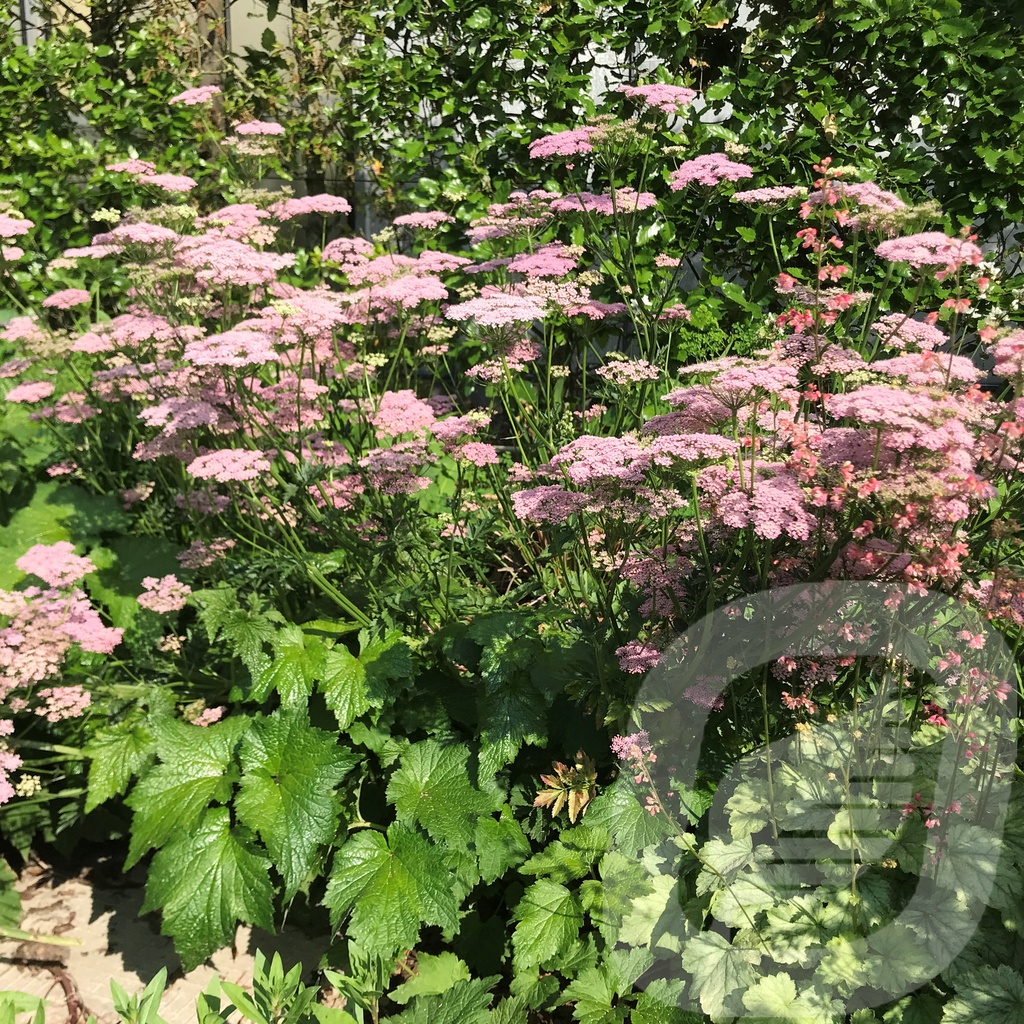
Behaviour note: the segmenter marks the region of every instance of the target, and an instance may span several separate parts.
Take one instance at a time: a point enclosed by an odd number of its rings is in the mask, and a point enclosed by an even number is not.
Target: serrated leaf
[[[614,1005],[618,994],[615,986],[609,975],[608,965],[603,965],[587,968],[565,989],[562,995],[566,1002],[575,1002],[573,1009],[573,1018],[583,1024],[614,1024],[625,1020],[628,1009],[622,1005]]]
[[[257,719],[243,741],[241,752],[242,776],[234,805],[240,821],[259,834],[285,881],[284,900],[289,901],[316,866],[318,848],[331,842],[336,832],[338,810],[331,790],[360,759],[359,755],[339,746],[334,736],[311,726],[305,711],[280,709],[269,717]]]
[[[283,707],[304,705],[313,690],[314,681],[322,676],[326,661],[327,649],[322,639],[305,634],[298,625],[288,625],[275,632],[272,641],[273,655],[269,662],[259,661],[260,666],[254,674],[250,695],[253,701],[263,701],[274,691],[278,692]]]
[[[587,822],[592,827],[600,826],[608,831],[615,848],[627,856],[635,856],[643,849],[655,845],[667,837],[672,831],[671,826],[660,816],[652,816],[626,784],[616,783],[589,804]]]
[[[22,919],[22,912],[21,895],[13,888],[17,880],[17,876],[5,859],[0,858],[0,927],[12,929],[18,929]]]
[[[523,745],[541,746],[547,741],[547,725],[546,704],[541,695],[530,683],[520,678],[503,678],[499,681],[488,680],[481,694],[479,705],[480,733],[481,738],[480,759],[481,776],[494,776],[513,762]]]
[[[956,996],[944,1007],[942,1024],[1018,1024],[1024,1000],[1024,978],[1006,964],[996,967],[986,966],[958,980]]]
[[[554,958],[564,956],[578,939],[583,922],[583,913],[578,898],[564,886],[547,879],[540,879],[527,889],[516,906],[514,916],[517,923],[513,933],[514,963],[516,971],[538,965]]]
[[[143,913],[158,909],[162,911],[162,933],[172,937],[186,970],[191,970],[216,950],[230,944],[239,921],[273,931],[273,891],[268,872],[270,858],[253,846],[245,831],[230,828],[230,815],[227,808],[210,808],[193,833],[178,832],[173,840],[154,857],[148,876]]]
[[[485,883],[494,882],[509,870],[521,864],[530,855],[530,844],[520,825],[513,817],[506,805],[502,809],[500,818],[483,817],[478,821],[474,834],[474,843],[478,859],[480,875]]]
[[[584,908],[607,942],[613,947],[623,920],[631,911],[635,900],[650,894],[653,888],[650,877],[640,863],[615,851],[610,851],[601,858],[599,867],[600,881],[590,880],[583,885],[591,887],[584,899]]]
[[[327,653],[324,668],[318,686],[328,707],[333,713],[341,730],[347,730],[353,722],[370,708],[366,687],[366,672],[362,662],[344,647],[335,646]]]
[[[135,787],[125,803],[133,810],[130,847],[124,870],[130,869],[148,849],[163,846],[175,833],[191,831],[211,801],[224,802],[229,798],[234,778],[232,763],[237,745],[250,723],[248,717],[236,716],[204,729],[175,720],[163,720],[153,727],[161,763],[150,770]]]
[[[683,984],[681,980],[656,979],[646,987],[637,1000],[636,1006],[631,1016],[631,1024],[704,1024],[706,1018],[696,1011],[680,1009],[679,1003],[683,997]]]
[[[936,964],[925,942],[908,926],[895,922],[868,936],[868,943],[870,952],[867,964],[872,986],[895,995],[900,995],[935,976],[941,966]]]
[[[414,671],[410,648],[399,631],[391,631],[383,637],[370,641],[362,631],[359,636],[361,647],[359,658],[364,667],[366,675],[367,697],[372,707],[382,708],[385,702],[397,696],[397,689],[391,684],[409,679]]]
[[[766,781],[756,778],[740,783],[725,804],[725,809],[729,817],[729,825],[731,834],[734,839],[742,839],[758,832],[766,826],[769,819],[769,808],[768,789]]]
[[[440,995],[448,991],[459,981],[469,981],[471,977],[469,969],[465,963],[451,952],[443,952],[437,955],[418,953],[416,963],[416,972],[409,980],[387,994],[391,1000],[400,1004],[407,1004],[414,996],[431,995]]]
[[[796,985],[788,974],[782,973],[761,978],[755,986],[743,995],[743,1003],[749,1012],[742,1018],[756,1024],[830,1024],[840,1019],[842,1004],[836,1000],[825,1001],[806,993],[797,993]]]
[[[220,622],[220,631],[235,656],[255,675],[265,666],[267,658],[264,648],[264,644],[272,643],[277,631],[275,625],[265,614],[241,608],[236,608],[228,611]]]
[[[581,825],[561,832],[560,839],[547,843],[544,848],[526,862],[520,869],[523,874],[548,876],[559,883],[584,877],[590,873],[592,865],[610,848],[610,839],[607,830],[589,825]]]
[[[866,939],[841,935],[829,940],[815,973],[815,978],[821,981],[826,989],[831,989],[848,996],[867,981],[869,973],[867,965],[868,948]]]
[[[332,927],[336,928],[346,913],[353,912],[346,931],[368,955],[387,959],[399,951],[414,948],[422,924],[435,925],[454,933],[458,926],[458,901],[452,887],[452,874],[445,866],[440,851],[430,845],[424,837],[394,823],[385,835],[365,830],[350,839],[336,852],[323,904],[331,910]]]
[[[467,765],[470,751],[464,745],[443,747],[433,739],[412,745],[402,756],[399,769],[393,774],[387,789],[388,800],[394,804],[400,816],[418,822],[436,842],[464,848],[472,841],[479,818],[498,809],[492,800],[470,783]]]
[[[88,782],[88,792],[84,809],[87,814],[110,798],[125,793],[133,777],[142,773],[155,757],[156,741],[150,729],[140,722],[123,721],[96,731],[83,751],[90,760]]]
[[[231,613],[239,609],[236,588],[222,586],[220,587],[193,591],[189,601],[197,608],[197,615],[207,634],[208,640],[213,641],[217,638],[221,627]]]
[[[414,998],[409,1009],[390,1019],[403,1024],[488,1024],[489,1016],[488,1007],[492,999],[491,988],[497,977],[459,981],[442,995],[421,995]]]
[[[729,842],[716,838],[710,840],[700,847],[699,858],[703,868],[697,882],[697,893],[701,894],[717,890],[732,880],[746,867],[771,859],[772,853],[769,847],[761,846],[755,847],[749,835]]]
[[[722,936],[713,932],[706,932],[687,941],[682,951],[682,966],[693,976],[693,985],[703,1011],[712,1017],[739,1012],[739,993],[751,989],[755,980],[754,966],[760,961],[760,953],[734,946]]]
[[[710,909],[715,918],[728,926],[738,928],[751,927],[758,913],[776,905],[778,893],[764,880],[755,876],[751,878],[743,877],[736,878],[713,894]]]

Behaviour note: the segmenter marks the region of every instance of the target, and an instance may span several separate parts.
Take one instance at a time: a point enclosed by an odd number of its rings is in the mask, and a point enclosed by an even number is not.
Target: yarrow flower
[[[43,300],[42,306],[48,308],[70,309],[89,302],[91,298],[90,293],[84,289],[68,288],[53,293]]]
[[[444,224],[454,223],[455,219],[448,214],[440,211],[422,211],[396,217],[392,222],[394,226],[399,226],[432,230],[437,228]]]
[[[611,193],[603,194],[595,194],[588,192],[581,192],[551,201],[550,208],[553,213],[584,212],[596,213],[605,216],[611,216],[617,213],[631,213],[656,206],[657,198],[651,193],[644,192],[640,193],[629,187],[622,187]]]
[[[749,203],[754,205],[777,206],[791,199],[806,196],[807,188],[799,186],[770,186],[757,189],[737,192],[732,195],[731,200],[735,202]]]
[[[278,123],[259,121],[257,120],[235,125],[234,129],[237,134],[245,136],[251,135],[270,136],[284,135],[285,131],[284,127]]]
[[[214,96],[219,94],[223,91],[216,85],[207,85],[188,89],[170,98],[167,103],[187,106],[195,106],[211,102]]]
[[[617,90],[630,98],[639,100],[666,113],[674,113],[691,105],[698,95],[694,90],[684,87],[669,84],[655,83],[641,86],[620,85]]]
[[[731,161],[726,155],[717,153],[703,155],[682,163],[677,169],[670,174],[670,190],[679,191],[694,182],[708,186],[714,186],[724,181],[734,181],[753,176],[753,169],[748,165]]]
[[[222,449],[209,452],[191,461],[186,468],[191,475],[200,479],[212,479],[219,482],[242,481],[255,479],[271,469],[271,464],[262,452],[244,449]]]
[[[33,381],[18,384],[7,393],[6,400],[10,402],[20,402],[33,403],[45,400],[53,394],[54,386],[52,382],[46,381]]]
[[[619,659],[619,663],[622,670],[631,674],[639,674],[647,671],[658,664],[661,658],[661,652],[656,648],[635,639],[616,649],[615,653]],[[615,750],[615,743],[613,739],[613,753]]]
[[[170,574],[161,578],[147,577],[142,580],[144,591],[137,599],[140,606],[161,614],[178,611],[185,607],[191,588],[177,579],[174,575]]]
[[[906,262],[916,269],[924,267],[957,267],[968,261],[975,265],[983,260],[981,250],[970,241],[951,237],[939,232],[926,232],[892,239],[880,243],[874,250],[879,257],[895,262]]]
[[[74,552],[74,546],[70,542],[62,541],[51,545],[36,544],[16,561],[15,566],[25,572],[35,575],[53,587],[61,588],[71,585],[90,573],[96,571],[96,565],[87,557],[77,556]]]
[[[554,156],[573,156],[593,152],[593,141],[603,135],[603,129],[592,126],[585,126],[546,136],[533,141],[529,147],[529,155],[534,158],[546,158]]]
[[[349,214],[352,209],[351,204],[343,197],[327,194],[317,194],[303,197],[286,199],[270,206],[269,211],[275,218],[282,221],[309,214],[316,213],[327,215],[332,214]]]
[[[23,235],[28,233],[31,229],[33,225],[30,220],[19,218],[13,218],[6,214],[0,214],[0,237],[9,238]]]
[[[544,318],[546,310],[539,300],[529,296],[519,296],[507,294],[493,294],[476,298],[448,307],[444,314],[447,320],[461,321],[472,319],[481,327],[495,327],[515,325],[527,325]]]

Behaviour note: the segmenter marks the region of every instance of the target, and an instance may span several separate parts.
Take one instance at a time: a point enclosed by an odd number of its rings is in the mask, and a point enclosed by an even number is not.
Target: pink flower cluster
[[[138,598],[139,605],[152,611],[162,614],[178,611],[186,606],[188,596],[191,592],[191,587],[183,583],[172,574],[161,578],[147,577],[142,580],[144,591]]]
[[[590,125],[549,135],[533,141],[529,146],[529,155],[534,158],[549,158],[555,156],[573,156],[585,154],[593,151],[593,142],[602,135],[602,129]]]
[[[927,267],[938,267],[957,268],[966,263],[976,264],[982,261],[982,252],[973,242],[948,236],[940,232],[926,232],[892,239],[880,243],[874,251],[882,258],[894,262],[906,262],[916,269]]]
[[[753,169],[748,165],[732,161],[723,154],[714,153],[701,156],[684,162],[670,174],[670,189],[674,191],[682,190],[691,183],[695,183],[711,187],[726,181],[734,182],[753,175]]]
[[[675,113],[691,105],[697,97],[697,93],[689,88],[660,83],[639,86],[621,85],[617,90],[630,98],[639,100],[666,113]]]
[[[200,456],[192,460],[186,467],[188,473],[199,479],[212,479],[221,483],[254,480],[271,469],[271,463],[262,452],[244,449],[220,449]]]
[[[419,228],[426,230],[433,230],[445,224],[450,224],[455,222],[454,218],[448,214],[440,211],[421,211],[396,217],[393,221],[394,226],[401,227]]]
[[[351,212],[352,208],[349,202],[342,197],[328,194],[319,194],[302,197],[286,199],[270,206],[269,211],[278,221],[285,221],[300,216],[316,213],[327,215],[334,214],[347,214]]]
[[[234,129],[238,135],[247,136],[277,136],[285,134],[285,129],[281,124],[274,122],[267,122],[255,120],[253,121],[237,124]]]
[[[52,587],[63,588],[75,583],[90,573],[96,571],[96,566],[89,558],[76,555],[70,542],[62,541],[50,545],[36,544],[15,562],[16,567],[41,579]]]
[[[48,308],[70,309],[90,302],[91,296],[89,292],[83,289],[69,288],[52,293],[43,300],[41,306]]]
[[[170,98],[167,102],[172,105],[178,104],[186,106],[192,106],[203,105],[212,101],[213,97],[221,93],[221,89],[215,85],[207,85],[188,89]]]
[[[608,216],[635,212],[657,206],[657,198],[651,193],[644,192],[640,193],[630,187],[623,187],[606,194],[595,195],[589,192],[581,192],[553,200],[550,204],[552,213],[588,212]]]

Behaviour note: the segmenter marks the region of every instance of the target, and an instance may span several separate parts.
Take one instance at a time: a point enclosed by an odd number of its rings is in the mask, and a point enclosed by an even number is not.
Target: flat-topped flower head
[[[652,193],[640,192],[628,187],[616,189],[614,193],[598,194],[580,192],[551,201],[550,208],[553,213],[582,212],[591,212],[606,216],[611,216],[617,213],[630,213],[657,206],[657,198]]]
[[[529,155],[534,158],[547,158],[555,156],[571,157],[592,152],[594,148],[593,142],[603,134],[604,129],[593,126],[585,126],[542,137],[532,142],[529,147]]]
[[[62,541],[51,545],[37,544],[32,547],[14,564],[24,572],[32,574],[43,580],[52,587],[63,588],[75,583],[98,568],[89,558],[76,555],[70,542]]]
[[[541,301],[532,297],[507,294],[494,294],[479,297],[448,307],[444,315],[448,320],[461,321],[472,319],[481,327],[498,327],[516,325],[527,325],[544,318],[546,311]]]
[[[967,263],[976,264],[981,262],[983,257],[980,249],[970,241],[948,236],[941,232],[925,232],[884,241],[876,247],[875,252],[879,257],[894,262],[906,262],[916,269],[927,267],[938,267],[955,268]]]
[[[235,125],[235,131],[237,135],[248,136],[252,135],[267,136],[276,136],[283,135],[285,131],[284,127],[278,123],[255,120]]]
[[[91,297],[89,292],[83,289],[73,288],[67,288],[51,294],[42,302],[42,306],[48,308],[70,309],[90,302]]]
[[[724,154],[713,153],[700,156],[684,162],[670,174],[670,190],[680,191],[690,184],[695,183],[711,187],[719,184],[724,181],[735,181],[753,176],[753,169],[748,165],[732,161]]]
[[[433,230],[443,225],[454,223],[455,219],[448,214],[440,211],[421,211],[396,217],[392,222],[394,226]]]
[[[15,237],[23,235],[29,232],[33,225],[31,221],[26,219],[10,217],[8,214],[0,214],[0,237],[7,238]]]
[[[188,89],[170,98],[167,102],[172,105],[194,106],[201,105],[211,102],[214,96],[219,94],[223,91],[216,85],[207,85]]]
[[[649,106],[654,107],[666,113],[676,113],[690,106],[698,95],[694,90],[684,87],[659,83],[638,86],[620,85],[617,90],[630,98],[638,100]]]
[[[187,472],[198,479],[212,479],[218,482],[243,481],[255,479],[272,468],[263,452],[244,449],[223,449],[206,453],[191,461],[186,468]]]

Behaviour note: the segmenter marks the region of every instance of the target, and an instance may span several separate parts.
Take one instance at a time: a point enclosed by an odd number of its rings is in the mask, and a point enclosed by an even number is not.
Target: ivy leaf
[[[360,759],[357,754],[338,746],[335,736],[311,726],[305,711],[280,709],[267,718],[258,718],[244,740],[241,751],[242,777],[234,806],[240,821],[258,833],[269,851],[285,882],[284,898],[286,902],[295,894],[317,864],[317,849],[334,839],[338,811],[332,791],[339,781]]]
[[[469,967],[452,952],[442,952],[438,956],[422,953],[417,954],[415,975],[396,989],[388,993],[389,999],[400,1004],[407,1004],[414,996],[429,995],[440,995],[448,991],[459,981],[469,981],[471,977]]]
[[[213,808],[207,811],[195,832],[181,832],[162,850],[155,855],[149,873],[142,913],[162,909],[162,933],[172,937],[186,971],[193,969],[215,951],[231,942],[239,921],[271,931],[274,927],[272,902],[273,892],[268,872],[269,860],[264,852],[253,847],[245,830],[231,829],[228,808]]]
[[[945,1006],[942,1019],[943,1024],[1018,1024],[1024,999],[1024,978],[1006,964],[997,967],[983,966],[979,970],[958,979],[956,996]]]
[[[88,793],[84,810],[87,814],[110,798],[123,794],[127,789],[133,777],[140,774],[148,766],[155,756],[156,741],[151,731],[141,722],[122,721],[96,731],[83,751],[90,760],[88,782]]]
[[[327,649],[321,639],[304,633],[300,627],[290,624],[276,631],[272,640],[273,658],[266,662],[261,662],[253,676],[250,698],[255,701],[264,701],[272,691],[278,692],[283,706],[297,706],[305,703],[312,691],[314,680],[322,676],[325,666]]]
[[[394,823],[385,834],[365,830],[349,840],[336,852],[323,904],[331,911],[332,927],[337,928],[344,915],[351,911],[348,933],[368,955],[388,959],[401,950],[413,948],[418,940],[421,924],[436,925],[450,932],[458,929],[458,901],[452,889],[452,874],[444,865],[441,852],[429,844],[424,837]]]
[[[565,956],[577,939],[583,923],[583,913],[578,898],[564,886],[548,879],[540,879],[527,889],[516,906],[514,916],[517,922],[512,938],[514,949],[513,961],[516,971],[538,965],[554,958]]]
[[[497,810],[492,799],[474,787],[470,781],[467,767],[469,752],[466,746],[442,746],[432,739],[410,746],[402,756],[399,769],[393,774],[387,789],[388,800],[393,803],[401,817],[411,819],[422,825],[434,841],[456,847],[466,847],[473,840],[477,823],[481,816]]]
[[[480,818],[475,828],[474,843],[479,863],[479,871],[485,884],[494,882],[512,868],[521,864],[530,855],[530,844],[520,825],[513,817],[507,805],[501,808],[501,817],[497,819],[489,816]]]
[[[175,833],[191,831],[211,802],[227,802],[236,776],[233,763],[235,748],[250,724],[248,717],[237,716],[203,729],[177,720],[165,720],[154,726],[160,764],[151,769],[137,784],[125,803],[133,810],[130,845],[125,867],[128,871],[148,849],[163,846]]]
[[[342,646],[337,645],[327,652],[324,669],[318,687],[329,709],[333,712],[340,730],[345,731],[370,707],[366,687],[366,671],[361,661]]]
[[[693,976],[693,983],[703,1011],[711,1017],[740,1013],[739,1000],[733,995],[739,991],[747,991],[754,985],[755,975],[753,968],[760,960],[760,954],[756,951],[733,946],[727,939],[715,932],[706,932],[689,940],[682,951],[682,966]]]

